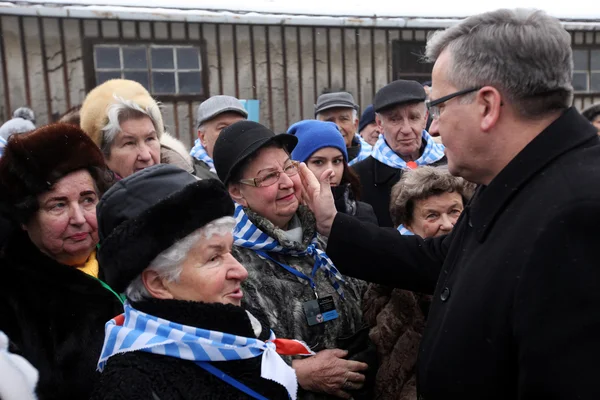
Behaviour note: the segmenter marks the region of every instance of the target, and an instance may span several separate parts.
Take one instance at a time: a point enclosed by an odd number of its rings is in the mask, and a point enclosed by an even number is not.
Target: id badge
[[[307,320],[309,326],[313,326],[322,323],[335,319],[339,316],[334,304],[333,296],[328,296],[323,298],[313,300],[305,302],[303,305],[304,310]]]

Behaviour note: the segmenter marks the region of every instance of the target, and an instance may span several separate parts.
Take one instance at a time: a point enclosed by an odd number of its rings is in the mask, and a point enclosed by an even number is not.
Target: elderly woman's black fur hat
[[[15,204],[30,196],[36,196],[49,190],[53,184],[66,175],[77,170],[95,168],[106,169],[104,158],[100,150],[89,137],[80,129],[72,125],[59,123],[44,126],[25,134],[11,136],[5,148],[3,156],[0,160],[0,189],[2,199],[10,204]]]
[[[121,180],[106,193],[97,207],[100,242],[98,257],[101,273],[106,282],[116,291],[124,292],[130,282],[142,272],[159,254],[190,234],[216,219],[233,215],[234,207],[233,202],[222,183],[215,179],[203,180],[199,181],[187,172],[173,165],[161,164],[146,169]]]

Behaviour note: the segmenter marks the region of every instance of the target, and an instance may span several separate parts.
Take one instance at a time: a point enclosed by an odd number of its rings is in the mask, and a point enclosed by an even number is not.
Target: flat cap
[[[235,97],[224,95],[219,95],[211,97],[200,104],[197,110],[197,118],[196,127],[199,127],[203,123],[216,117],[216,116],[225,112],[235,112],[242,115],[244,118],[248,118],[248,113],[240,101]]]
[[[345,92],[335,92],[333,93],[329,93],[323,94],[318,97],[317,102],[315,106],[315,116],[319,113],[328,109],[335,108],[350,108],[358,110],[358,106],[355,102],[353,97],[351,93]]]
[[[414,103],[426,101],[426,94],[424,89],[419,82],[410,80],[396,80],[381,88],[376,94],[373,101],[373,105],[375,112],[379,112],[391,106]]]

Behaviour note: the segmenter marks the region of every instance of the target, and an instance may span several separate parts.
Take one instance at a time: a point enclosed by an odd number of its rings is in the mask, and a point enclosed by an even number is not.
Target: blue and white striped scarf
[[[403,225],[401,225],[403,224],[399,225],[397,229],[400,233],[402,235],[411,236],[415,234],[409,230]]]
[[[410,169],[405,161],[392,150],[386,142],[383,134],[381,134],[372,151],[371,156],[384,164],[396,169]],[[440,160],[444,157],[444,153],[445,147],[441,144],[437,143],[428,133],[425,129],[422,133],[422,138],[426,143],[423,153],[419,159],[415,160],[415,163],[419,166],[428,165]]]
[[[255,338],[251,338],[179,324],[134,309],[127,301],[124,305],[124,319],[120,316],[107,322],[105,326],[105,339],[98,365],[98,370],[102,371],[111,356],[128,352],[140,351],[168,356],[184,360],[199,362],[213,362],[239,360],[254,358],[262,355],[261,368],[261,377],[277,382],[286,388],[291,398],[296,400],[297,392],[297,379],[294,370],[286,364],[276,351],[275,336],[272,330],[269,341],[265,342]]]
[[[352,160],[348,163],[349,167],[369,157],[373,151],[373,147],[363,139],[360,135],[356,135],[359,141],[361,146],[360,151],[356,158]]]
[[[344,299],[344,293],[342,287],[345,281],[340,272],[336,269],[331,260],[325,253],[317,247],[318,242],[316,233],[311,242],[305,250],[299,251],[285,248],[277,241],[262,231],[252,223],[244,211],[242,205],[236,204],[234,216],[236,223],[233,234],[234,240],[234,245],[251,249],[256,251],[260,251],[276,253],[298,257],[309,255],[313,257],[320,270],[322,270],[329,279],[331,284],[338,293],[340,298]]]
[[[0,157],[4,156],[3,155],[4,149],[7,143],[5,139],[4,138],[0,136]]]
[[[199,139],[196,139],[194,143],[194,147],[191,149],[190,154],[193,157],[205,163],[209,166],[211,172],[216,173],[216,169],[215,168],[213,159],[207,154],[206,150]]]

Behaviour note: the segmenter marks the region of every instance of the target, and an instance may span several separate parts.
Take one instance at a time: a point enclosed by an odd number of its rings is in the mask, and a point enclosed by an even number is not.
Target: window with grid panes
[[[96,44],[93,49],[96,84],[98,85],[110,79],[120,78],[134,80],[141,84],[154,95],[200,95],[204,94],[202,74],[201,52],[199,47],[187,45],[126,44]]]
[[[600,92],[600,49],[578,48],[574,48],[573,53],[574,68],[573,75],[573,87],[576,92]]]

